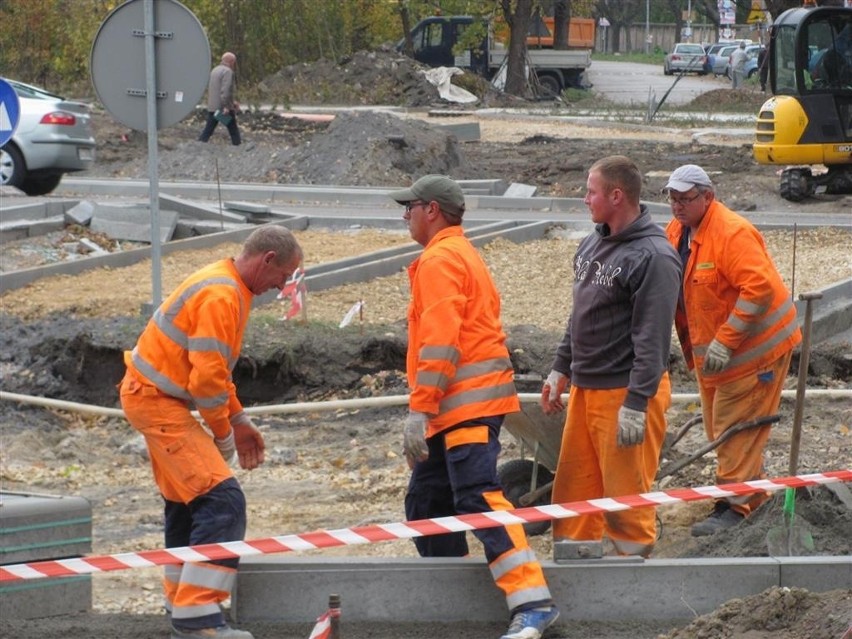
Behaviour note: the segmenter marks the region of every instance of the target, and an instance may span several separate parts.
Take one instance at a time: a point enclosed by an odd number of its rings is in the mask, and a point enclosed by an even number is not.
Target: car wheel
[[[671,76],[673,73],[671,69],[666,65],[664,65],[664,74],[668,76]]]
[[[26,176],[26,166],[21,154],[13,144],[8,144],[0,150],[0,185],[6,185],[20,188],[24,181]]]
[[[46,174],[35,176],[31,176],[24,179],[20,187],[23,192],[30,196],[44,195],[53,191],[58,186],[62,178],[62,173],[56,173],[54,174]]]
[[[747,76],[749,79],[753,77],[757,71],[756,67],[755,69],[751,69],[748,73]]]
[[[520,504],[520,498],[530,491],[533,470],[536,464],[533,460],[525,459],[516,459],[503,463],[497,470],[498,478],[507,499],[517,508],[525,507]],[[550,527],[550,520],[524,524],[525,533],[529,536],[543,535]],[[537,486],[541,486],[553,481],[553,474],[542,465],[538,463]],[[549,492],[527,506],[541,506],[550,504],[551,493]]]

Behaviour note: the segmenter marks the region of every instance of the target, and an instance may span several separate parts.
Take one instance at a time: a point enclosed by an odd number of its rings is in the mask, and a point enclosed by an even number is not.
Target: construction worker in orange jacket
[[[235,457],[243,469],[252,470],[264,462],[264,440],[238,400],[231,373],[238,359],[253,297],[274,288],[281,288],[302,261],[302,251],[292,233],[284,227],[269,225],[256,229],[246,240],[238,257],[216,262],[188,276],[157,309],[131,352],[125,352],[126,374],[120,386],[121,403],[129,423],[145,437],[155,480],[165,502],[165,547],[175,547],[243,540],[247,526],[245,496],[229,465]],[[237,558],[166,566],[163,583],[173,639],[205,638],[222,639],[251,639],[251,633],[228,627],[219,603],[228,598],[236,580]],[[210,432],[191,414],[192,407],[197,408]]]
[[[580,242],[574,258],[573,307],[562,342],[558,346],[551,371],[542,388],[541,406],[546,415],[563,410],[562,393],[571,386],[552,494],[553,503],[632,495],[649,491],[654,480],[666,431],[666,412],[671,402],[671,387],[667,369],[674,313],[681,276],[680,260],[641,201],[642,175],[635,163],[625,156],[609,156],[594,163],[589,169],[585,201],[596,229]],[[650,556],[657,539],[655,509],[637,508],[556,520],[553,524],[553,542],[602,542],[605,535],[619,555]]]
[[[704,427],[709,441],[714,441],[733,425],[776,413],[794,347],[802,341],[794,303],[767,250],[764,240],[751,223],[716,200],[713,183],[701,167],[689,164],[675,169],[665,187],[674,218],[665,229],[670,241],[680,254],[684,265],[683,288],[674,320],[686,362],[696,373],[701,398]],[[717,447],[716,483],[740,482],[764,478],[763,451],[772,427],[768,425],[739,432]],[[738,524],[768,497],[765,492],[716,499],[711,515],[691,527],[693,536],[708,535]]]
[[[413,239],[424,247],[422,254],[408,267],[412,295],[408,310],[407,376],[411,391],[408,417],[404,429],[404,453],[412,472],[405,500],[406,517],[411,520],[512,509],[498,481],[496,467],[501,426],[505,415],[519,410],[513,370],[500,320],[500,298],[486,264],[462,231],[461,224],[466,205],[460,185],[444,175],[427,175],[417,180],[410,188],[389,193],[391,198],[406,207],[404,217]],[[520,524],[473,531],[484,547],[492,578],[504,594],[512,619],[504,639],[535,639],[559,617],[542,570]],[[421,556],[464,556],[469,553],[464,531],[414,539]]]

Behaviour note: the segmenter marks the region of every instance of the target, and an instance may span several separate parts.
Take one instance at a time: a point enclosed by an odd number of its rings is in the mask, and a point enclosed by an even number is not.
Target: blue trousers
[[[461,423],[428,439],[429,458],[416,464],[413,470],[405,499],[405,513],[408,520],[422,519],[490,511],[494,509],[483,494],[502,491],[496,472],[497,457],[500,451],[499,434],[504,417],[498,416]],[[413,540],[420,555],[426,557],[458,557],[470,554],[464,531],[417,538]],[[483,543],[485,554],[489,563],[515,546],[503,526],[473,531],[475,536]],[[487,444],[474,443],[464,444],[447,449],[445,439],[447,433],[461,428],[486,425],[489,431]]]

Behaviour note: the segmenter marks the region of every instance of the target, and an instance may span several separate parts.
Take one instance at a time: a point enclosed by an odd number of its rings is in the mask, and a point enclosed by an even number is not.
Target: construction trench
[[[307,557],[287,553],[243,558],[231,612],[237,622],[304,622],[305,614],[334,591],[342,596],[348,622],[488,622],[505,616],[505,606],[482,559],[415,559]],[[852,558],[846,555],[753,558],[651,559],[608,557],[555,560],[542,558],[550,587],[562,610],[562,621],[686,620],[711,611],[727,600],[755,594],[773,586],[805,588],[815,592],[852,587]],[[186,238],[164,243],[163,253],[242,239],[260,222],[276,222],[297,230],[311,227],[346,228],[352,224],[351,212],[334,210],[341,200],[367,208],[376,217],[358,217],[360,226],[400,226],[398,210],[389,208],[385,191],[374,189],[222,185],[223,210],[210,186],[161,184],[160,208],[175,214],[163,216]],[[582,204],[566,199],[506,195],[498,185],[482,182],[464,184],[468,200],[467,233],[478,246],[500,236],[518,242],[540,238],[554,223],[586,229],[586,214],[568,213]],[[67,179],[57,194],[74,193],[66,199],[4,207],[0,219],[0,235],[4,240],[66,222],[80,201],[115,195],[144,197],[146,185],[143,181],[127,182]],[[73,582],[49,579],[13,593],[0,584],[5,609],[24,615],[45,616],[57,610],[84,610],[91,607],[91,586],[85,576]],[[308,289],[316,291],[392,273],[407,265],[419,249],[408,245],[312,268],[306,277]],[[13,290],[47,276],[84,273],[87,269],[107,265],[114,268],[150,258],[150,249],[139,249],[2,274],[0,291]],[[852,278],[819,291],[822,297],[812,320],[813,343],[837,337],[852,328],[852,282]],[[251,407],[248,412],[264,414],[341,408],[314,404]],[[783,217],[765,214],[754,220],[758,228],[783,228],[789,224]],[[848,214],[818,216],[811,224],[848,227]],[[3,392],[1,400],[44,405],[37,399]],[[848,401],[849,389],[809,392],[809,398],[825,392]],[[302,204],[307,203],[329,202],[321,216]],[[668,219],[668,206],[650,205],[653,215]],[[150,225],[135,215],[133,223],[150,236]],[[7,564],[54,558],[41,556],[1,562]],[[60,406],[65,409],[99,412],[98,407]],[[695,402],[695,396],[681,393],[674,401]],[[536,394],[524,394],[525,406],[535,404]],[[381,398],[391,404],[402,405],[405,398]],[[797,299],[800,318],[805,317],[805,302]],[[421,606],[422,600],[444,602],[439,606]],[[259,303],[272,302],[275,294],[267,294]]]

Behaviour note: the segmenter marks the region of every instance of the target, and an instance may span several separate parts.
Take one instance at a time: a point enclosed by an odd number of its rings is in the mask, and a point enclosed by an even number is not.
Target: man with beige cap
[[[801,342],[795,306],[758,230],[748,221],[716,200],[712,181],[701,167],[689,163],[674,170],[664,188],[674,218],[666,228],[667,237],[679,253],[684,266],[683,285],[675,316],[675,324],[687,366],[696,373],[701,399],[706,438],[713,442],[734,425],[776,413],[793,348]],[[717,447],[717,484],[764,479],[763,451],[772,427],[768,425],[741,431]],[[692,527],[692,536],[706,536],[738,524],[768,497],[766,493],[717,498],[712,514]]]

